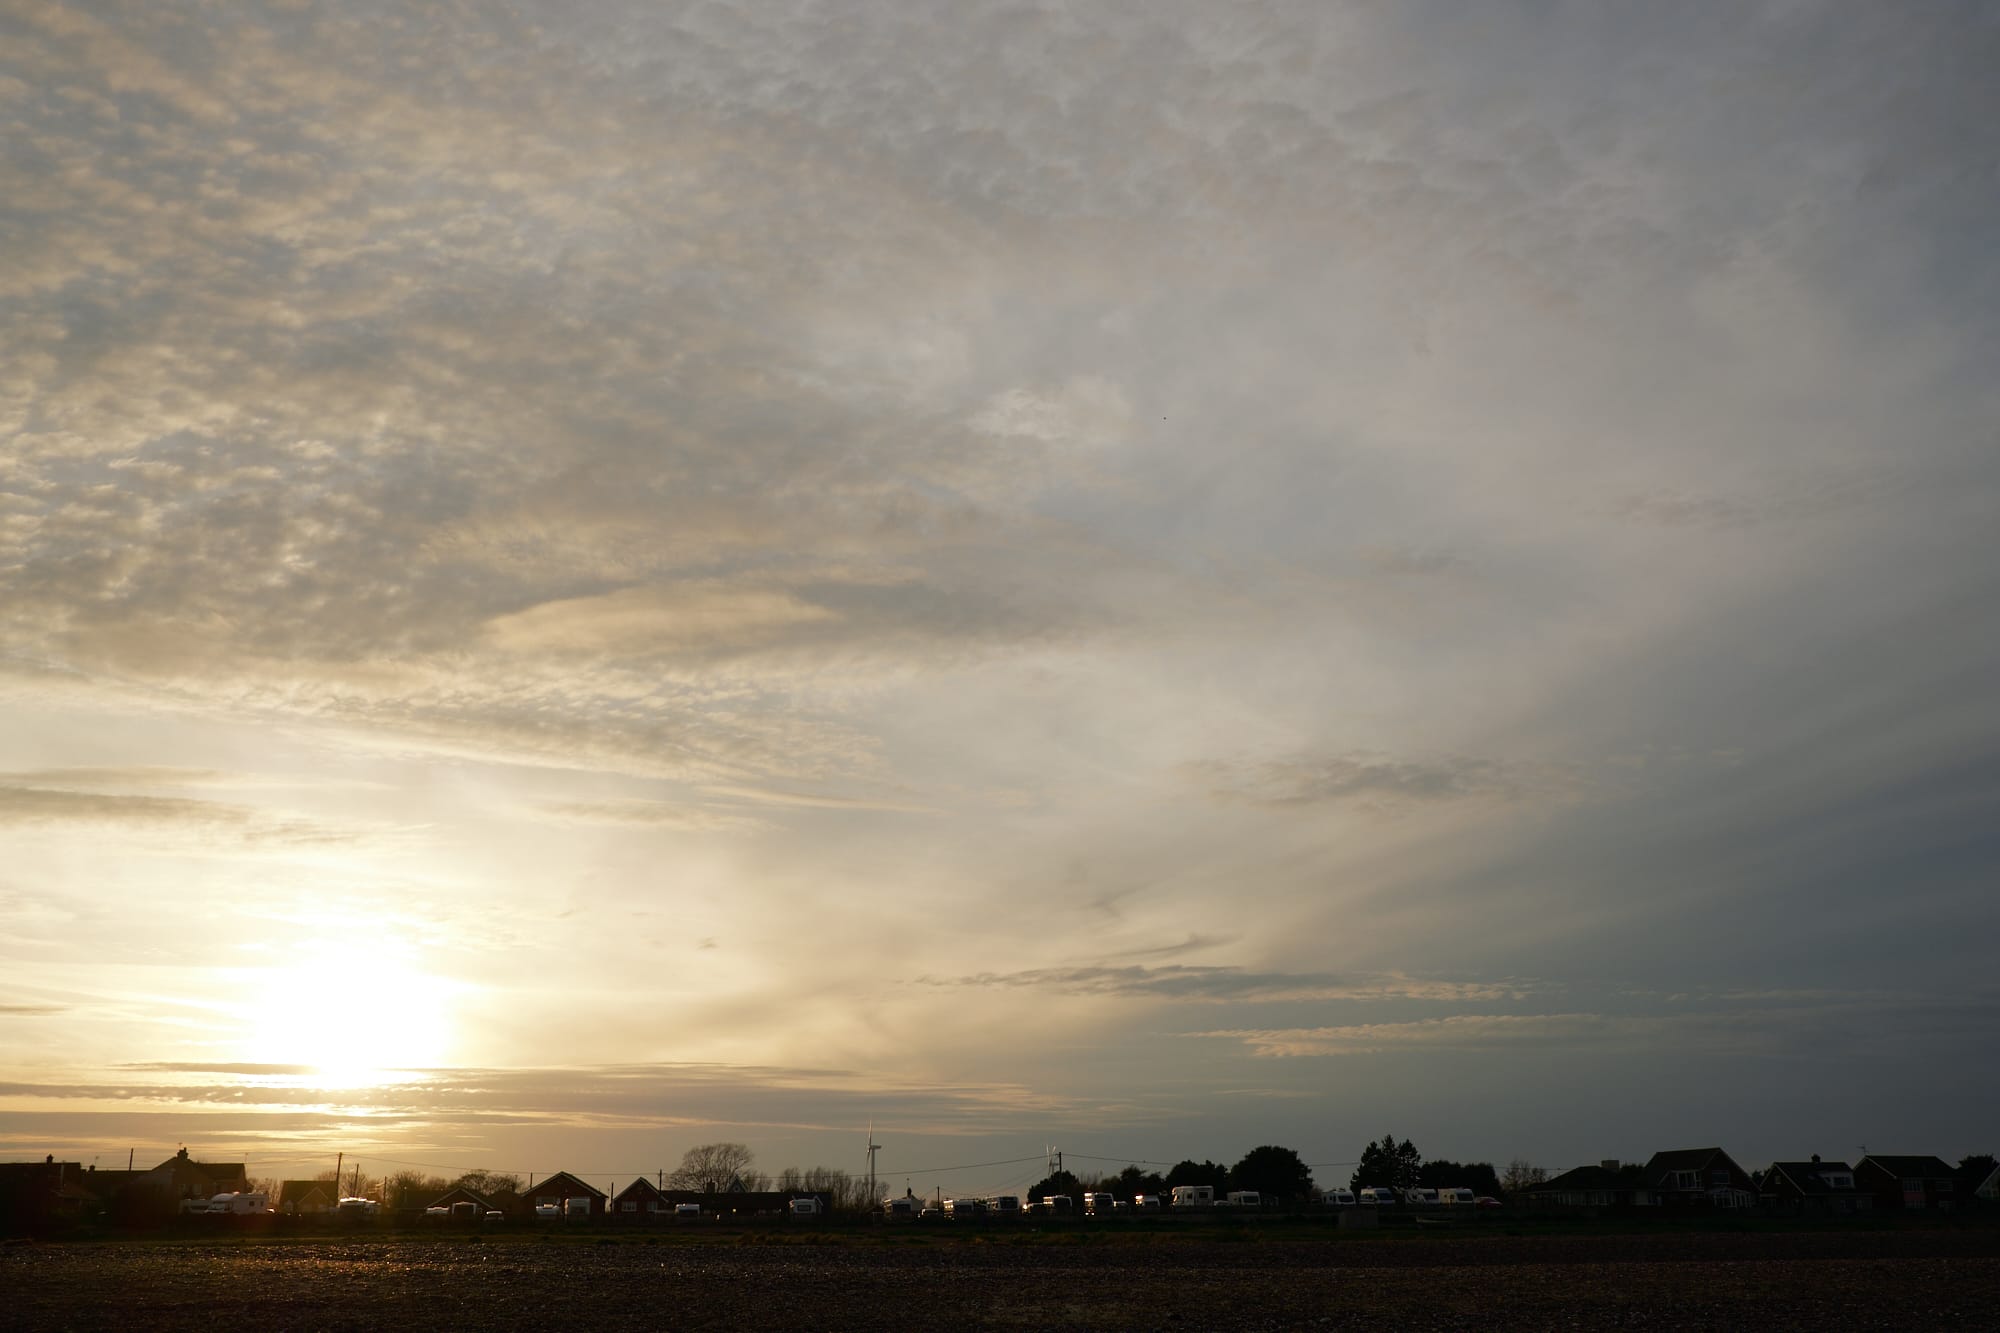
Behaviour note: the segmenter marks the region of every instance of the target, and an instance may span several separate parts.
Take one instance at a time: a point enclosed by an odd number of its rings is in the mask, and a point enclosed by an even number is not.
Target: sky
[[[0,0],[0,1089],[0,1156],[159,1160],[179,1146],[285,1176],[332,1156],[625,1180],[715,1139],[747,1142],[761,1166],[862,1167],[871,1125],[885,1179],[964,1190],[1033,1180],[1051,1144],[1082,1168],[1293,1147],[1329,1181],[1387,1131],[1434,1157],[1564,1166],[1718,1143],[1744,1161],[2000,1147],[2000,378],[2000,16],[1990,4],[1260,3],[88,3]]]

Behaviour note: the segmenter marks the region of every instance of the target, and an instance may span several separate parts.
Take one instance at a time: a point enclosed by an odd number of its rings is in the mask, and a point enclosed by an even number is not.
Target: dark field
[[[847,1237],[823,1245],[732,1239],[520,1237],[12,1245],[0,1251],[0,1327],[39,1329],[323,1330],[328,1329],[927,1328],[953,1326],[1238,1329],[1369,1326],[1394,1329],[1597,1328],[2000,1328],[2000,1231],[1982,1230],[1793,1233],[1261,1239],[1063,1235],[966,1238],[912,1234]]]

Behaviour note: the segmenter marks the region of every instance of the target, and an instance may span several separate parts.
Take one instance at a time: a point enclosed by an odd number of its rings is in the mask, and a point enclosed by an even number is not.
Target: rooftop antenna
[[[868,1129],[867,1145],[868,1173],[868,1198],[872,1206],[880,1206],[877,1198],[876,1155],[882,1145],[877,1144],[873,1138],[871,1117]]]

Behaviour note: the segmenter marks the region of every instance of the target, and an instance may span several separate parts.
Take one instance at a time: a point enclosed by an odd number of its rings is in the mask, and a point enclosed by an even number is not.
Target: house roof
[[[604,1192],[568,1172],[557,1172],[530,1186],[525,1193],[538,1196],[558,1187],[565,1189],[573,1188],[581,1193],[601,1200],[607,1197]],[[565,1197],[579,1197],[574,1194]]]
[[[1782,1175],[1803,1194],[1820,1195],[1860,1193],[1853,1185],[1851,1168],[1844,1162],[1813,1161],[1773,1162],[1769,1171]],[[1823,1178],[1826,1173],[1843,1174],[1850,1178],[1847,1187],[1834,1188]]]
[[[1593,1191],[1634,1188],[1631,1182],[1621,1179],[1619,1173],[1607,1170],[1599,1165],[1588,1165],[1574,1168],[1539,1184],[1528,1187],[1523,1193],[1560,1192],[1587,1190]]]
[[[653,1182],[641,1177],[636,1179],[616,1196],[618,1200],[623,1201],[627,1199],[642,1200],[656,1199],[660,1197],[660,1192]]]
[[[465,1201],[474,1203],[482,1212],[495,1210],[499,1207],[495,1200],[488,1196],[464,1186],[456,1186],[430,1202],[427,1207],[449,1207],[456,1202]]]
[[[279,1206],[306,1202],[314,1192],[319,1192],[328,1203],[335,1202],[333,1183],[316,1180],[288,1180],[281,1183],[278,1201]]]
[[[1734,1175],[1748,1177],[1719,1146],[1657,1152],[1647,1162],[1643,1174],[1648,1185],[1656,1188],[1675,1171],[1702,1171],[1711,1168],[1718,1158],[1731,1169]],[[1707,1188],[1705,1181],[1702,1187]]]
[[[1955,1176],[1952,1168],[1934,1155],[1892,1155],[1870,1154],[1861,1159],[1859,1166],[1872,1165],[1894,1176],[1906,1178],[1949,1178]]]

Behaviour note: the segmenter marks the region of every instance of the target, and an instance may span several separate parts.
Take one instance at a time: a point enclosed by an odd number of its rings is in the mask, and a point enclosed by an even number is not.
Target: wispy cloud
[[[1465,1001],[1519,999],[1547,990],[1545,983],[1522,979],[1471,981],[1420,978],[1398,973],[1271,973],[1224,966],[1130,966],[1066,967],[948,977],[919,977],[918,984],[930,986],[1044,990],[1091,995],[1211,1002],[1263,1002],[1317,1000],[1398,1000]]]

